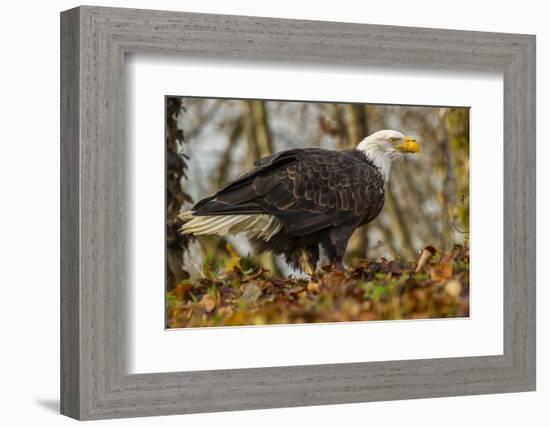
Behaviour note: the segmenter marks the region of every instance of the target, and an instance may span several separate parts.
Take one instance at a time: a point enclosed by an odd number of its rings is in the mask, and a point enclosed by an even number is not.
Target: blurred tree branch
[[[346,104],[343,106],[346,128],[346,138],[340,141],[347,144],[341,147],[343,149],[353,148],[364,138],[369,134],[367,111],[364,105],[354,104]],[[352,262],[361,259],[366,259],[368,256],[368,225],[364,225],[355,230],[347,245],[346,258],[347,262]]]

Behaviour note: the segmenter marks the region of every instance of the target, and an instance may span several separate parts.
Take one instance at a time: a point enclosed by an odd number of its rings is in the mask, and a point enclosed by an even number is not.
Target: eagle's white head
[[[397,131],[391,130],[380,130],[370,135],[364,139],[358,144],[357,149],[363,152],[366,156],[379,170],[386,181],[389,179],[390,170],[392,161],[400,158],[407,153],[418,153],[420,148],[416,140]]]

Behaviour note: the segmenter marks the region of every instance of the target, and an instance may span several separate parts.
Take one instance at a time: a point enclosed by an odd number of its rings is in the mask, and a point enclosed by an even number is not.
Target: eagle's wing
[[[371,209],[379,209],[381,197],[383,200],[383,181],[376,169],[368,163],[343,152],[318,149],[293,149],[258,160],[255,169],[226,185],[213,196],[203,200],[194,207],[194,215],[224,215],[265,213],[273,215],[279,220],[289,233],[296,235],[308,234],[331,226],[359,224]]]

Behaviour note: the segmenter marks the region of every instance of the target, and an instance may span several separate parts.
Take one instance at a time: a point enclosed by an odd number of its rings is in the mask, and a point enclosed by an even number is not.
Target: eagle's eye
[[[398,139],[397,137],[390,137],[389,139],[390,143],[394,144],[397,143]]]

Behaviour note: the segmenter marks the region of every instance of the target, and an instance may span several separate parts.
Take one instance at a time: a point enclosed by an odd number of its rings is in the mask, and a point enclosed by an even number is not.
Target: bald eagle
[[[406,153],[419,153],[419,146],[415,140],[394,130],[380,130],[362,140],[355,149],[336,151],[317,148],[300,148],[287,150],[257,160],[252,170],[227,184],[213,195],[200,200],[191,210],[183,212],[180,216],[184,223],[180,231],[185,234],[226,236],[243,233],[259,251],[270,251],[284,256],[288,264],[295,268],[311,272],[315,270],[322,246],[330,262],[343,269],[343,259],[348,241],[356,228],[373,220],[378,216],[384,205],[384,187],[389,177],[391,163]]]

